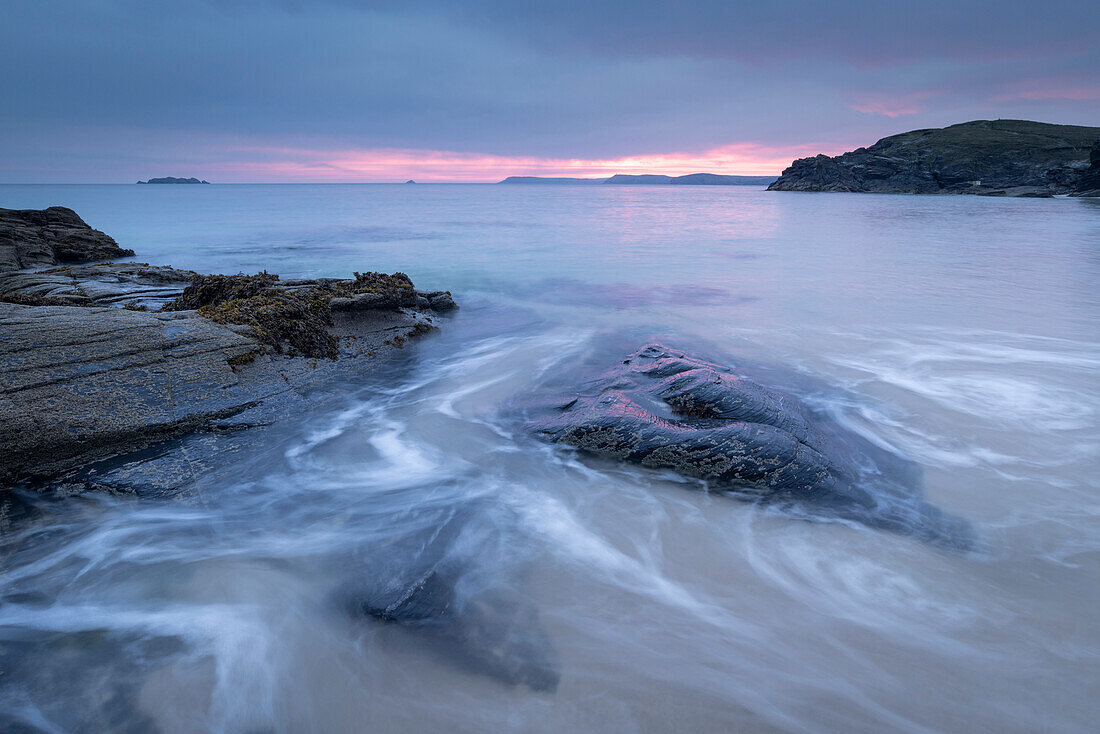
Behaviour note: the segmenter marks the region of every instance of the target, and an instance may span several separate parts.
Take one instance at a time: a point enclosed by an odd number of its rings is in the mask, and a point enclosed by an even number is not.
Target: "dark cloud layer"
[[[4,68],[4,104],[0,106],[0,180],[126,180],[199,150],[211,151],[208,166],[242,148],[331,149],[416,148],[509,156],[607,158],[671,151],[698,151],[744,141],[775,147],[815,144],[846,147],[896,131],[986,117],[1017,117],[1100,125],[1100,2],[1080,0],[1044,2],[821,2],[812,0],[668,2],[389,2],[237,0],[165,3],[133,0],[6,0],[0,7],[0,68]]]

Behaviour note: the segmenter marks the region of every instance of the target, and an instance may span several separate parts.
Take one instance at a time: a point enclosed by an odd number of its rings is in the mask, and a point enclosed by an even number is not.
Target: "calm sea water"
[[[1095,730],[1100,676],[1100,201],[775,193],[744,187],[308,186],[0,186],[0,207],[67,205],[146,261],[205,271],[339,277],[355,270],[405,271],[421,289],[451,289],[463,307],[441,332],[409,348],[410,359],[347,387],[266,436],[256,450],[206,476],[186,502],[85,495],[60,501],[29,495],[0,540],[0,722],[25,731],[299,732],[428,731],[1074,732]],[[866,527],[813,521],[701,491],[675,476],[590,460],[529,439],[513,416],[525,396],[583,362],[610,362],[654,338],[737,364],[767,365],[805,400],[864,436],[920,463],[929,501],[975,524],[982,550],[960,555]],[[503,589],[535,612],[562,678],[553,693],[503,684],[408,630],[346,615],[335,600],[370,569],[394,535],[459,516],[475,517],[454,555],[475,569],[458,594],[475,602],[487,588]]]

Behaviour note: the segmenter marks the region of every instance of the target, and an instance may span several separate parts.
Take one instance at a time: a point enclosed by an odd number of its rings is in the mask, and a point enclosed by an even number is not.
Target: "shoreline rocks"
[[[821,155],[795,160],[767,190],[774,191],[820,191],[878,193],[956,194],[1044,198],[1073,193],[1089,167],[1090,150],[1100,139],[1100,127],[1060,125],[1018,120],[980,120],[942,128],[918,130],[883,138],[871,146],[832,157]]]
[[[72,210],[65,207],[55,206],[42,210],[16,210],[0,208],[0,272],[29,268],[47,267],[53,265],[88,262],[133,256],[133,251],[119,247],[113,239],[104,233],[89,226]]]
[[[55,476],[194,432],[270,423],[293,410],[306,393],[324,383],[369,371],[413,337],[436,330],[438,315],[457,308],[448,291],[417,291],[407,276],[370,273],[351,279],[281,280],[275,275],[208,276],[144,263],[102,263],[29,269],[0,268],[0,446],[0,485]],[[101,259],[111,253],[132,254],[84,223],[72,211],[56,207],[43,212],[21,211],[0,221],[0,240],[41,266],[58,265],[62,255],[73,261]],[[167,489],[185,484],[188,478],[173,470],[155,480]],[[205,455],[213,457],[220,449],[206,441]],[[103,486],[102,477],[87,486]]]

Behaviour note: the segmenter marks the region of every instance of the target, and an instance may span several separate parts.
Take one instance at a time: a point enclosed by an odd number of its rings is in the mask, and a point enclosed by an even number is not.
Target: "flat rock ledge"
[[[36,255],[34,261],[52,267],[36,270],[0,268],[0,451],[0,490],[19,484],[34,484],[198,432],[206,436],[269,425],[294,412],[320,387],[369,372],[401,349],[409,339],[435,330],[441,313],[457,308],[449,293],[416,291],[409,285],[399,295],[352,292],[360,280],[286,280],[264,275],[274,295],[304,294],[329,307],[324,337],[337,347],[332,359],[308,355],[262,341],[254,325],[226,322],[194,309],[178,309],[185,290],[203,280],[193,272],[139,263],[113,263],[56,267],[60,259],[56,249]],[[167,491],[187,484],[231,442],[200,440],[201,446],[158,465],[154,461],[137,483],[148,481]],[[52,215],[45,215],[39,227],[0,228],[0,236],[16,240],[8,251],[29,252],[22,229],[33,243],[54,243]],[[83,248],[70,251],[72,259],[101,256],[103,242],[85,233]],[[349,292],[348,296],[328,298],[327,294]]]

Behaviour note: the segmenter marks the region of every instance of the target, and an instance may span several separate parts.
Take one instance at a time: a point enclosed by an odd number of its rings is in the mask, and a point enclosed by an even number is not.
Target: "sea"
[[[14,732],[813,732],[1087,732],[1100,718],[1100,200],[776,192],[747,186],[414,185],[3,185],[0,207],[65,205],[147,262],[206,272],[348,277],[355,271],[405,272],[421,290],[450,290],[461,308],[387,365],[324,391],[175,499],[23,488],[8,493],[0,508],[0,728]],[[849,431],[917,465],[927,501],[972,525],[978,543],[966,552],[927,544],[911,536],[735,496],[675,474],[590,457],[533,437],[522,418],[547,385],[565,385],[654,342],[756,375]],[[348,598],[431,546],[457,575],[448,603],[475,622],[441,632],[356,614]],[[538,685],[509,679],[507,657],[527,649],[553,672]]]

